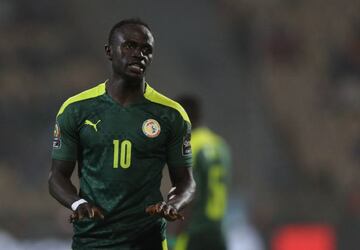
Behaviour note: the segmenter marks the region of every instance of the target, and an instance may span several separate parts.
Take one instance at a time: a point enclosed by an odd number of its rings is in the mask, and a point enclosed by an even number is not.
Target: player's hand
[[[167,202],[161,202],[154,205],[151,205],[146,208],[146,213],[150,214],[151,215],[158,215],[165,218],[166,220],[171,221],[180,220],[184,220],[184,216],[178,212],[176,208],[175,209],[172,205],[165,203]]]
[[[84,203],[80,205],[79,205],[77,209],[73,213],[70,217],[69,222],[72,223],[76,221],[81,220],[85,218],[96,219],[104,219],[104,216],[100,209],[94,205],[93,205],[89,203]]]

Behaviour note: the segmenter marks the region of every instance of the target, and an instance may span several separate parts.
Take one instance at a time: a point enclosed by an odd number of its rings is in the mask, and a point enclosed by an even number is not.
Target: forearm
[[[72,184],[70,180],[58,175],[56,176],[50,176],[49,179],[49,191],[52,196],[64,206],[70,209],[71,209],[71,205],[72,203],[80,198],[77,193],[76,187]]]
[[[185,207],[193,200],[195,192],[196,187],[195,183],[193,179],[190,179],[185,182],[182,182],[174,186],[170,191],[168,197],[167,204],[171,205],[177,209],[179,211],[183,209]]]
[[[64,206],[70,209],[71,209],[71,204],[75,201],[81,199],[78,195],[76,187],[73,185],[70,179],[70,176],[66,176],[62,173],[58,171],[55,170],[50,172],[48,183],[49,189],[49,193],[58,201]]]

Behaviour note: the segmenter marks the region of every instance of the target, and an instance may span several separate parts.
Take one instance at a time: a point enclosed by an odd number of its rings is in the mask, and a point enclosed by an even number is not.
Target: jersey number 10
[[[113,140],[114,149],[114,153],[113,168],[118,168],[120,164],[120,167],[126,169],[130,167],[131,165],[131,151],[132,145],[131,141],[127,140],[124,140],[120,142],[119,140]],[[120,157],[120,162],[119,160]]]

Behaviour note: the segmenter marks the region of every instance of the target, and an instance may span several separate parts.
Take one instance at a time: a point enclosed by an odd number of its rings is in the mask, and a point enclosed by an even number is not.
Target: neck
[[[130,104],[132,103],[138,99],[143,96],[145,83],[145,79],[144,78],[140,79],[126,79],[122,77],[115,76],[113,75],[107,83],[106,86],[106,90],[109,96],[111,96],[114,100],[123,105]]]

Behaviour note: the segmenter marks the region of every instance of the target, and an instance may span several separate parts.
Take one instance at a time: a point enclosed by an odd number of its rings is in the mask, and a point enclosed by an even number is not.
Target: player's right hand
[[[96,219],[104,219],[104,216],[100,209],[94,205],[93,205],[89,203],[84,203],[80,205],[79,205],[77,209],[73,213],[70,217],[69,221],[72,223],[76,221],[81,220],[85,218]]]
[[[169,221],[182,220],[184,220],[184,216],[177,211],[173,206],[168,204],[165,202],[161,202],[156,204],[148,206],[146,209],[146,213],[153,216],[154,215],[158,215],[164,218]]]

